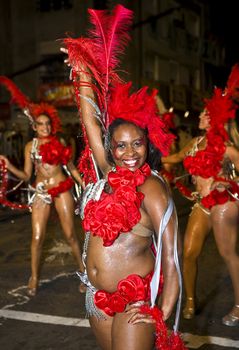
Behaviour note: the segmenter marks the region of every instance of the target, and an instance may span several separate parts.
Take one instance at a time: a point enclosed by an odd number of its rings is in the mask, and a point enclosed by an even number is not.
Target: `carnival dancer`
[[[89,10],[94,29],[90,38],[64,39],[66,48],[61,51],[68,53],[67,62],[72,66],[72,75],[83,123],[89,144],[95,163],[100,171],[98,175],[99,180],[94,184],[88,183],[82,202],[83,226],[86,232],[83,259],[85,269],[78,275],[87,286],[86,299],[86,308],[90,323],[101,349],[140,349],[145,350],[154,348],[154,333],[156,329],[156,349],[184,349],[184,345],[177,333],[180,303],[178,305],[175,328],[169,338],[165,322],[171,316],[178,297],[181,283],[177,250],[177,218],[173,202],[165,182],[158,174],[160,157],[161,153],[166,154],[172,140],[172,136],[164,133],[164,125],[157,113],[155,98],[157,91],[148,94],[147,86],[130,95],[131,83],[122,83],[116,73],[119,48],[123,49],[128,37],[129,25],[131,24],[132,12],[118,4],[111,15],[103,11]],[[157,246],[156,259],[151,248],[153,237]],[[158,300],[158,286],[162,292]],[[156,307],[156,299],[160,306]],[[161,266],[163,274],[162,281]]]
[[[30,190],[31,196],[29,205],[31,210],[32,226],[31,257],[31,275],[28,285],[28,296],[35,296],[39,285],[40,267],[42,248],[46,234],[46,228],[49,217],[53,202],[60,220],[66,240],[70,244],[71,248],[80,270],[83,268],[81,256],[81,249],[75,232],[74,221],[74,202],[71,189],[76,180],[81,186],[84,186],[83,181],[78,171],[71,160],[71,148],[66,146],[57,138],[56,133],[60,128],[60,121],[57,111],[53,106],[43,103],[37,104],[31,103],[27,97],[21,93],[21,92],[11,80],[2,76],[0,79],[0,83],[5,85],[12,95],[14,102],[18,104],[29,118],[36,135],[31,141],[26,144],[24,153],[25,157],[23,170],[17,168],[3,155],[0,156],[0,161],[3,166],[21,180],[30,181],[34,169],[35,179],[34,185],[30,186]],[[63,166],[67,168],[67,172],[63,172]],[[72,176],[66,175],[68,171]]]
[[[178,153],[167,157],[162,157],[162,162],[175,163],[183,161],[185,169],[193,176],[193,181],[196,187],[194,194],[196,202],[192,209],[186,230],[184,240],[183,263],[183,272],[186,296],[186,303],[183,312],[184,318],[189,319],[193,318],[195,314],[196,302],[195,288],[197,273],[197,259],[200,254],[207,235],[212,228],[219,252],[223,258],[228,268],[232,281],[235,297],[235,303],[230,313],[221,319],[224,325],[231,326],[239,325],[239,277],[238,273],[239,265],[239,258],[236,252],[237,233],[239,213],[239,208],[238,197],[239,189],[236,177],[236,170],[239,171],[239,153],[237,144],[231,128],[229,127],[234,120],[235,116],[235,106],[231,98],[231,83],[229,78],[227,88],[224,93],[220,89],[216,89],[214,95],[211,100],[207,101],[205,109],[200,115],[199,129],[205,129],[207,134],[195,138]],[[230,77],[235,79],[236,70],[233,69]],[[238,69],[237,76],[237,84],[238,80]]]

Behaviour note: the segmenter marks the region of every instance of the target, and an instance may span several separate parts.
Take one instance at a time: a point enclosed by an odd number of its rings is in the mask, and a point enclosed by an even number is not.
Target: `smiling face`
[[[135,125],[126,123],[118,126],[114,131],[112,135],[111,146],[111,151],[113,159],[116,165],[122,167],[127,168],[132,171],[134,171],[142,166],[145,162],[147,155],[147,142],[146,137],[143,131]]]
[[[203,110],[200,114],[199,117],[200,121],[199,122],[199,129],[204,130],[208,130],[210,127],[210,118],[208,114],[207,110]]]
[[[38,137],[41,138],[49,137],[51,134],[52,129],[51,124],[50,118],[48,116],[44,115],[39,115],[36,120],[34,124],[33,128],[36,132]]]

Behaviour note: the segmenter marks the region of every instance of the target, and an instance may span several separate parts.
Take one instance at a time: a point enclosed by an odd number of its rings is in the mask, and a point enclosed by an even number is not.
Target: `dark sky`
[[[238,0],[224,0],[226,1],[218,0],[208,0],[211,4],[211,12],[210,16],[211,20],[211,24],[214,32],[219,36],[224,43],[226,47],[227,51],[226,60],[227,65],[232,65],[239,61],[239,12],[238,8],[239,2]]]

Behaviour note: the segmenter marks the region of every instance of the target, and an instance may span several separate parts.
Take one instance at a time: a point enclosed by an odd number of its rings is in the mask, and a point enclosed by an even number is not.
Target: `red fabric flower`
[[[133,172],[126,168],[121,168],[123,167],[116,166],[116,170],[114,173],[113,171],[108,174],[108,182],[110,186],[114,189],[118,188],[123,185],[128,186],[133,186],[135,187],[140,185],[144,183],[146,177],[150,176],[151,172],[149,165],[146,162],[142,167],[138,169]]]
[[[90,231],[94,235],[102,237],[104,246],[112,245],[114,241],[121,232],[129,232],[140,220],[141,216],[139,208],[144,197],[143,193],[137,192],[136,186],[140,185],[144,182],[146,178],[151,172],[151,171],[148,165],[144,165],[143,167],[133,172],[125,168],[117,168],[117,172],[110,172],[108,176],[109,183],[113,191],[112,193],[103,192],[99,201],[90,200],[87,204],[84,210],[84,215],[83,226],[86,231]]]
[[[115,313],[119,313],[124,311],[126,306],[125,300],[124,299],[119,292],[115,292],[109,297],[108,304],[109,309],[110,309]]]
[[[145,300],[148,290],[145,290],[145,286],[141,277],[135,274],[131,274],[133,275],[130,275],[125,279],[119,282],[117,288],[119,292],[125,300],[126,304],[133,300],[135,302],[141,300]]]
[[[83,226],[86,231],[90,231],[94,235],[102,237],[104,246],[110,246],[118,236],[121,231],[128,232],[130,229],[127,218],[127,212],[122,203],[117,203],[114,199],[113,195],[108,195],[104,192],[102,198],[96,202],[92,200],[86,205],[84,213],[85,217],[83,221]]]
[[[127,304],[139,301],[145,301],[149,300],[150,296],[150,282],[152,277],[152,273],[150,273],[144,278],[143,278],[136,274],[129,275],[128,277],[120,281],[117,286],[117,291],[110,293],[103,290],[99,290],[95,293],[94,297],[94,301],[97,307],[105,312],[107,315],[112,316],[117,312],[123,312],[125,309]]]
[[[99,309],[103,310],[106,314],[110,316],[114,316],[114,312],[107,306],[108,304],[108,299],[110,295],[110,293],[108,293],[103,290],[100,290],[96,292],[94,296],[94,300],[95,304]]]

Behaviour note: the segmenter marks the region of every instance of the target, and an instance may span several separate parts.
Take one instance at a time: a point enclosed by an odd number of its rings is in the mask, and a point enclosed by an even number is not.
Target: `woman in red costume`
[[[74,224],[74,201],[71,192],[74,181],[63,172],[62,166],[66,167],[76,181],[83,186],[83,182],[79,173],[71,161],[71,149],[58,140],[56,133],[60,128],[60,121],[56,109],[52,106],[43,103],[37,104],[30,103],[26,98],[8,78],[4,77],[0,77],[0,82],[6,85],[24,111],[28,116],[32,122],[33,129],[36,133],[36,137],[25,145],[25,158],[23,171],[17,168],[4,156],[1,154],[0,159],[8,170],[21,180],[29,181],[34,169],[35,177],[34,187],[30,185],[31,195],[30,203],[32,215],[32,231],[31,254],[31,275],[28,285],[28,296],[36,296],[39,281],[41,252],[46,233],[46,228],[53,202],[59,217],[65,237],[70,245],[80,270],[83,268],[80,248],[75,231]]]
[[[146,87],[130,95],[131,83],[125,84],[121,83],[115,71],[116,60],[111,57],[109,44],[114,45],[114,53],[116,49],[116,40],[127,39],[128,25],[133,13],[118,4],[111,16],[102,11],[89,10],[92,23],[101,29],[90,38],[66,39],[65,43],[69,57],[68,61],[72,68],[72,73],[83,124],[95,163],[100,171],[98,175],[99,180],[94,184],[88,183],[82,202],[83,225],[86,232],[86,237],[83,255],[85,269],[78,275],[87,286],[86,299],[86,308],[93,331],[101,348],[105,350],[136,349],[154,349],[154,335],[155,329],[157,334],[156,343],[157,349],[184,349],[183,345],[177,333],[177,324],[169,340],[165,321],[170,317],[179,294],[180,279],[179,266],[176,252],[177,248],[177,230],[175,209],[166,184],[156,171],[159,167],[158,161],[160,152],[165,153],[170,143],[171,137],[163,132],[164,124],[158,115],[155,100],[156,90],[149,94]],[[156,260],[151,247],[154,238],[158,253]],[[162,292],[158,301],[160,309],[155,306],[159,286]],[[102,38],[107,47],[105,53],[100,43]],[[161,267],[163,272],[163,287],[160,271]]]
[[[231,87],[230,79],[229,78],[228,87],[225,94],[217,88],[212,99],[207,102],[205,111],[200,115],[199,129],[206,130],[206,135],[195,138],[178,153],[171,156],[162,158],[162,162],[173,163],[184,161],[184,167],[192,175],[196,189],[195,195],[197,200],[191,212],[186,230],[184,241],[183,266],[183,272],[186,295],[186,303],[183,314],[186,319],[191,319],[195,313],[195,287],[197,271],[197,259],[201,251],[207,235],[213,229],[217,247],[227,266],[231,277],[235,296],[235,300],[233,308],[222,320],[223,324],[230,326],[234,326],[239,324],[239,258],[236,252],[237,233],[239,214],[239,204],[238,200],[239,188],[236,177],[236,170],[239,171],[239,154],[237,142],[233,136],[233,132],[227,133],[226,129],[233,131],[228,127],[232,124],[235,117],[235,106],[232,100]],[[230,75],[235,77],[235,67]]]

